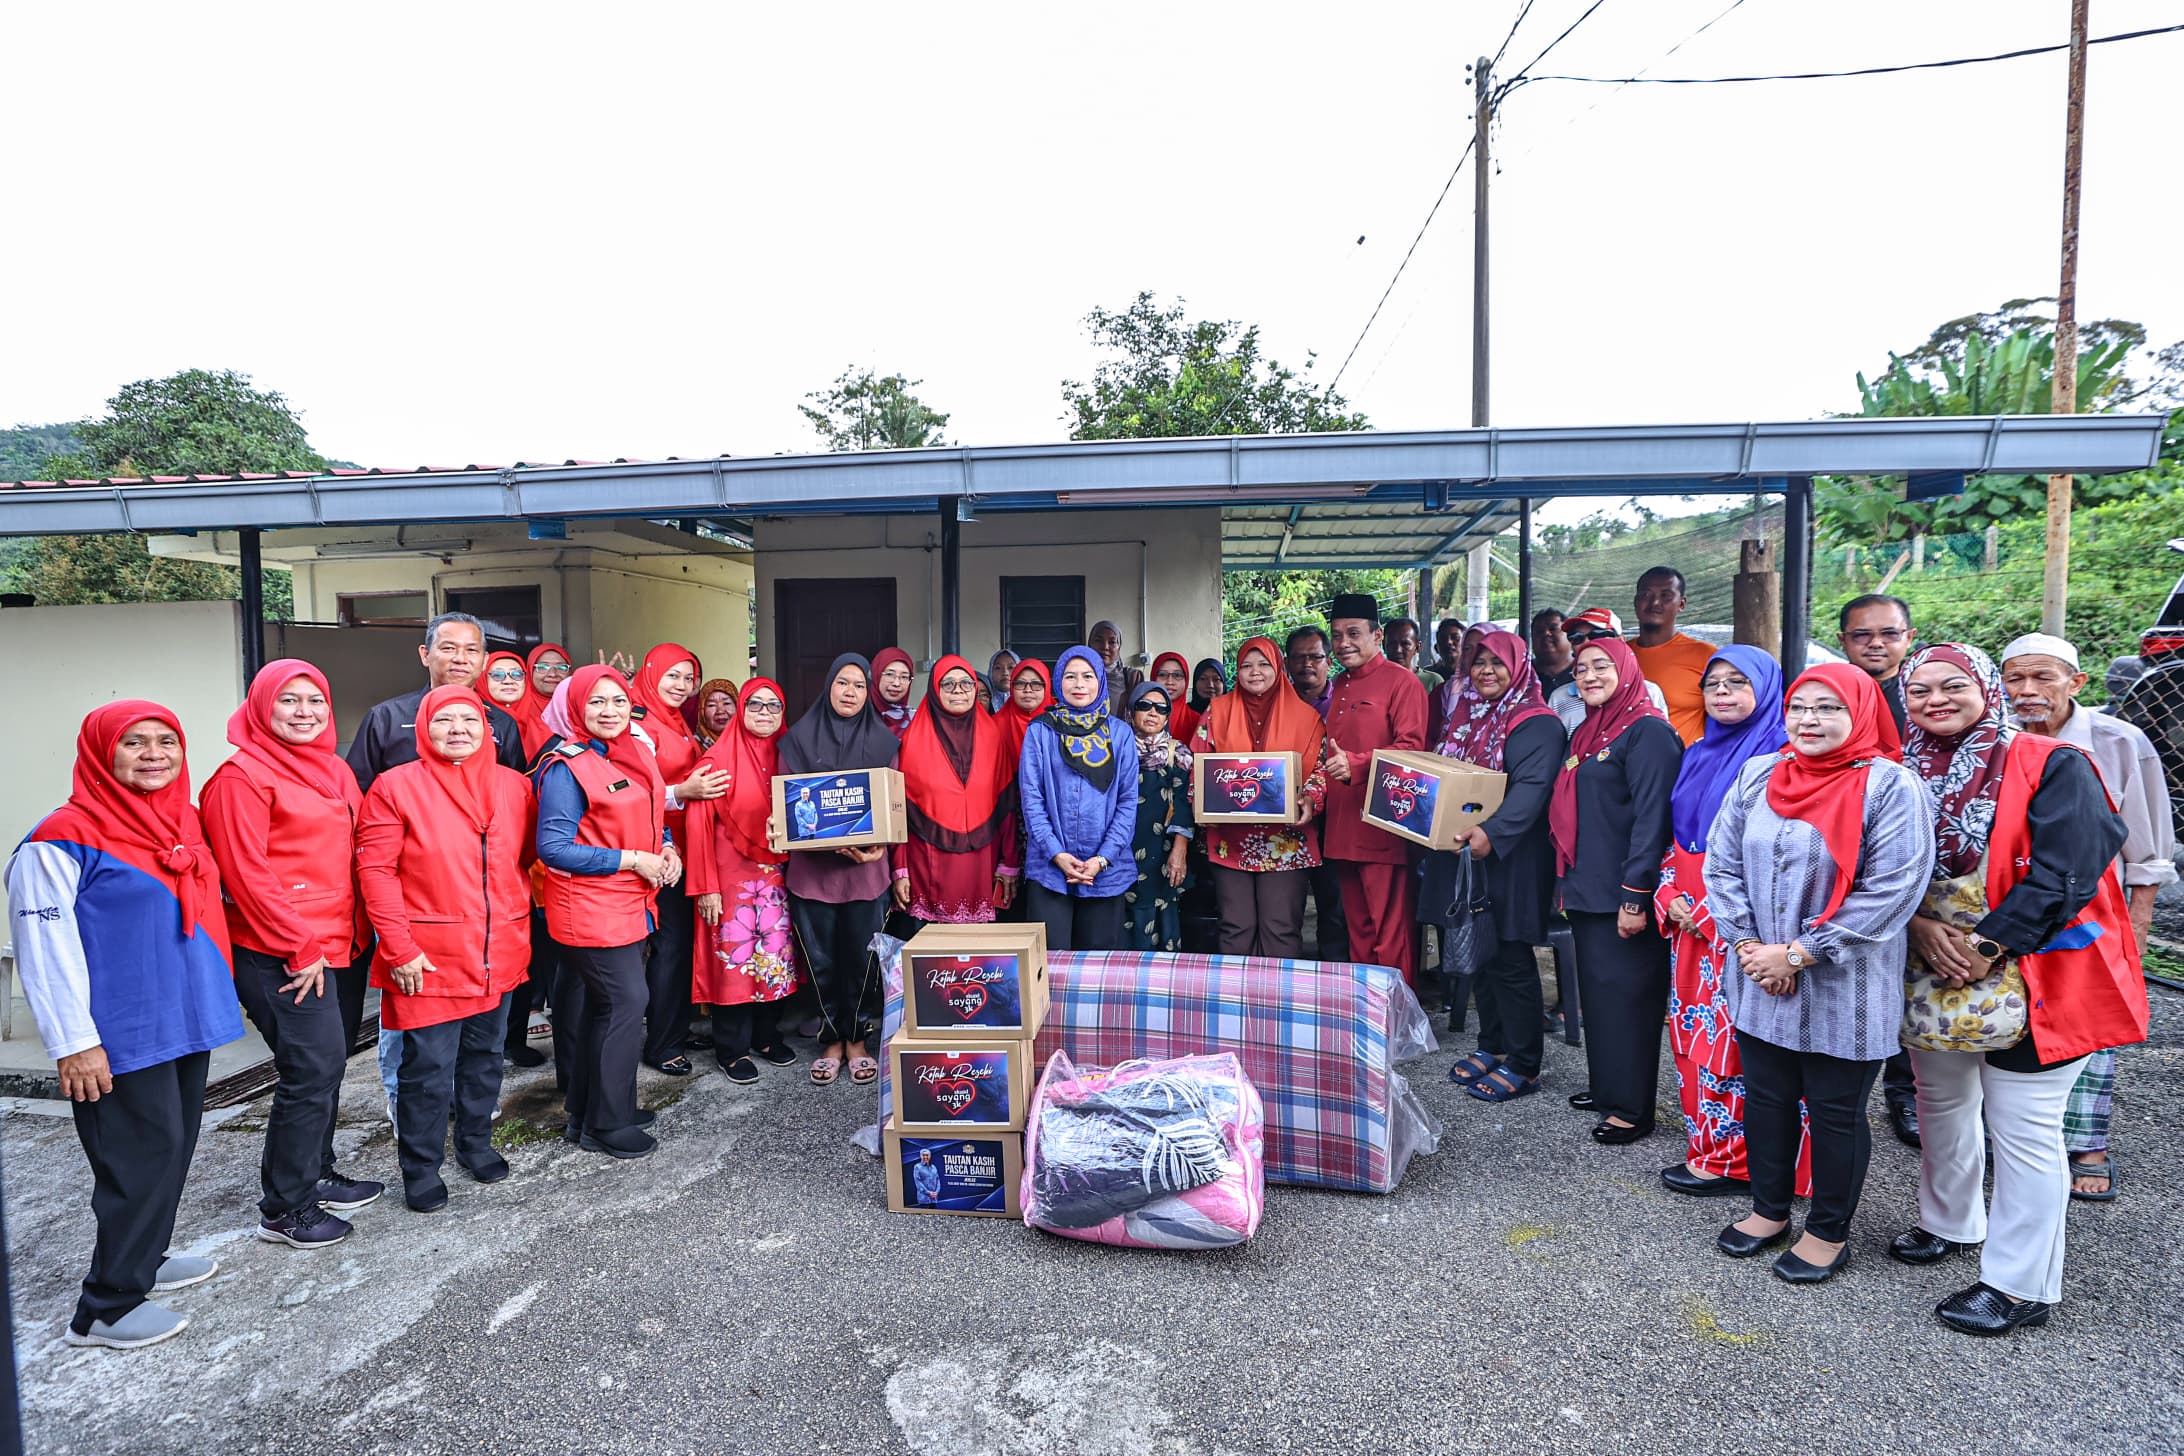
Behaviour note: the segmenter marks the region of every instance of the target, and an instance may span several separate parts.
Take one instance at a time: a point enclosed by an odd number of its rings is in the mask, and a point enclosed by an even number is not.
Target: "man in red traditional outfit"
[[[1419,750],[1425,748],[1428,710],[1425,691],[1416,676],[1384,656],[1377,604],[1368,594],[1343,594],[1334,600],[1330,620],[1333,652],[1342,667],[1326,715],[1326,768],[1330,783],[1323,819],[1324,857],[1336,866],[1353,961],[1390,966],[1415,984],[1414,921],[1415,892],[1406,842],[1362,821],[1361,812],[1368,790],[1372,752],[1382,748]]]

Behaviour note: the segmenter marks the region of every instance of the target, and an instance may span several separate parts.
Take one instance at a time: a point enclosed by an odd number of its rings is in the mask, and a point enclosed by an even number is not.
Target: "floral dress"
[[[1672,941],[1674,963],[1668,1013],[1668,1029],[1688,1144],[1687,1161],[1707,1176],[1748,1178],[1744,1129],[1745,1084],[1722,974],[1735,960],[1733,951],[1720,940],[1707,905],[1704,877],[1705,856],[1672,843],[1654,896],[1655,922]],[[1810,1136],[1800,1145],[1796,1186],[1797,1196],[1811,1195]],[[1691,898],[1696,932],[1674,926],[1667,913],[1670,904],[1683,897]]]
[[[789,995],[799,983],[789,906],[782,866],[752,861],[741,854],[722,832],[715,831],[712,885],[722,898],[722,914],[716,927],[698,920],[692,994],[694,1003],[728,1006],[779,1001]]]
[[[1328,791],[1328,778],[1324,766],[1315,763],[1300,789],[1301,798],[1311,806],[1315,817],[1305,824],[1267,827],[1233,824],[1204,826],[1203,842],[1208,862],[1227,868],[1256,872],[1312,869],[1321,866],[1319,815]],[[1202,719],[1191,740],[1192,753],[1216,752],[1207,720]],[[1187,771],[1184,798],[1188,801]]]
[[[1188,756],[1177,752],[1162,764],[1141,757],[1136,825],[1132,844],[1138,877],[1123,896],[1126,919],[1123,944],[1126,949],[1174,952],[1181,948],[1181,899],[1191,880],[1187,874],[1183,886],[1170,886],[1164,871],[1171,836],[1191,837],[1193,830]]]

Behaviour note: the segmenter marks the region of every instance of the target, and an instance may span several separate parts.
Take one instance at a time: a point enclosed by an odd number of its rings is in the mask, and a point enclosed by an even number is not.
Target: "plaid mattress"
[[[1393,1191],[1413,1153],[1434,1151],[1439,1129],[1394,1064],[1434,1049],[1433,1037],[1414,996],[1398,975],[1383,966],[1132,951],[1053,955],[1048,968],[1052,1006],[1037,1040],[1038,1067],[1057,1049],[1079,1064],[1108,1066],[1131,1059],[1233,1052],[1260,1093],[1266,1109],[1266,1175],[1271,1181],[1374,1193]],[[899,969],[894,956],[883,956],[888,986],[887,1025],[890,1035],[900,1020]]]

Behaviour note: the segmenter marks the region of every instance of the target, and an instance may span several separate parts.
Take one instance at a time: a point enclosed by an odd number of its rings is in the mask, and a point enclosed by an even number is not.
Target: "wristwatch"
[[[1992,963],[1998,963],[2007,957],[2008,953],[2006,947],[1990,938],[1975,936],[1972,941],[1973,948],[1982,957]]]
[[[1801,969],[1809,964],[1810,958],[1793,944],[1786,947],[1786,965],[1793,970]]]

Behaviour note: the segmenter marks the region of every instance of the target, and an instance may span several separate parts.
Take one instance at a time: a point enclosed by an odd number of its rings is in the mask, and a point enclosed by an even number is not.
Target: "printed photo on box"
[[[900,1204],[909,1209],[949,1212],[1006,1213],[1008,1202],[1007,1175],[1008,1161],[1002,1139],[921,1138],[904,1135],[896,1139],[899,1150]]]
[[[874,824],[873,795],[869,771],[789,777],[784,789],[784,799],[790,809],[790,843],[833,840],[870,833]]]

